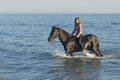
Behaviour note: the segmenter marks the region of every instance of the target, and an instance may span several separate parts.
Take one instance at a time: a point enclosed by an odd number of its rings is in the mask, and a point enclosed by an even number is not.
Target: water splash
[[[52,56],[62,58],[90,58],[95,59],[93,58],[98,59],[107,59],[116,58],[116,56],[114,55],[109,54],[105,55],[102,57],[98,57],[95,55],[87,52],[87,53],[84,54],[86,55],[80,54],[76,54],[73,56],[67,56],[64,51],[55,50],[55,51],[51,53]]]

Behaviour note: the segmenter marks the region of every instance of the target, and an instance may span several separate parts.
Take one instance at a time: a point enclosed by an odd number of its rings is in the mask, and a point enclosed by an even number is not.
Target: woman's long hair
[[[77,26],[80,24],[81,24],[80,18],[78,17],[76,17],[74,21],[76,27]],[[76,23],[76,21],[77,20],[80,22]]]

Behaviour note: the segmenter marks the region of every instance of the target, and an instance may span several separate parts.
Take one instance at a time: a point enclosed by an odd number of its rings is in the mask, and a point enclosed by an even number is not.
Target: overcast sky
[[[120,13],[120,0],[0,0],[0,13]]]

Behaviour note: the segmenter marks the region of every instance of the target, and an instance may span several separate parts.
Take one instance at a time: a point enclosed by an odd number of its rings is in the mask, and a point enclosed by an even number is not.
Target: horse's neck
[[[70,38],[70,36],[67,32],[63,31],[59,32],[59,37],[58,37],[61,42],[64,43]]]

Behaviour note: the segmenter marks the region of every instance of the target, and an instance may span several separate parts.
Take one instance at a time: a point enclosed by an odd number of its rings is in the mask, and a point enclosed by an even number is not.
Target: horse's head
[[[50,34],[48,38],[48,39],[49,42],[53,42],[54,39],[58,37],[58,29],[54,26],[53,26]]]

